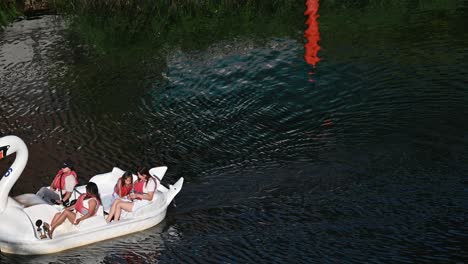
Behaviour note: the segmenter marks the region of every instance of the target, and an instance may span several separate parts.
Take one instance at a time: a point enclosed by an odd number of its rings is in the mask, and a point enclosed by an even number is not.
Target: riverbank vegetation
[[[0,1],[0,29],[7,25],[12,21],[18,16],[18,12],[16,10],[14,1],[9,1],[4,0]]]
[[[57,0],[57,6],[60,12],[73,15],[70,20],[70,26],[88,42],[102,52],[110,49],[126,47],[134,48],[135,44],[157,48],[172,47],[177,46],[184,50],[189,49],[197,49],[209,46],[215,40],[220,40],[251,35],[257,40],[265,36],[289,36],[294,33],[300,39],[303,21],[304,4],[300,2],[287,0],[263,1],[246,0],[242,1],[227,0],[223,1],[188,1],[184,0],[164,1],[117,1]]]
[[[99,52],[107,52],[111,49],[136,48],[141,45],[158,49],[166,47],[179,47],[183,50],[204,48],[217,41],[254,36],[254,41],[260,41],[264,37],[287,37],[302,41],[305,27],[305,1],[281,0],[262,1],[250,0],[169,0],[163,1],[141,0],[105,0],[101,1],[85,0],[54,0],[59,12],[66,15],[72,29]],[[349,0],[320,0],[319,5],[319,26],[322,37],[341,38],[378,38],[382,30],[392,30],[397,35],[398,31],[388,27],[383,29],[379,25],[389,22],[399,25],[409,18],[408,26],[419,18],[415,16],[409,17],[411,10],[418,9],[428,12],[440,12],[441,16],[457,9],[461,5],[455,0],[430,0],[424,1],[410,0],[406,1],[370,0],[365,1]],[[337,36],[334,32],[344,32],[344,36]],[[436,20],[434,26],[441,29]],[[349,23],[350,18],[354,23]],[[348,30],[340,30],[344,27]]]
[[[69,40],[80,42],[75,46],[85,46],[94,59],[105,60],[110,69],[111,65],[136,64],[151,61],[150,57],[165,57],[168,49],[179,49],[183,51],[200,50],[214,44],[245,39],[257,43],[275,38],[295,39],[300,43],[304,41],[306,1],[280,0],[263,1],[249,0],[167,0],[163,1],[143,0],[54,0],[55,6],[58,12],[66,18],[72,36]],[[380,56],[381,47],[391,46],[397,49],[401,46],[408,46],[415,38],[428,37],[415,34],[405,36],[401,28],[433,27],[432,29],[416,30],[410,32],[436,32],[444,35],[451,27],[447,22],[454,12],[463,7],[458,0],[429,0],[425,1],[411,0],[405,1],[393,0],[319,0],[318,16],[319,45],[330,53],[341,53],[340,58],[359,56],[348,51],[347,46],[361,43],[363,50],[353,52],[361,52],[367,56]],[[437,12],[439,20],[427,25],[423,16],[433,13]],[[394,57],[398,57],[397,51]]]

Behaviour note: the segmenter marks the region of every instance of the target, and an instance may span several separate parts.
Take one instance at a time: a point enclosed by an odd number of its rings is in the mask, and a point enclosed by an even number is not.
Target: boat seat
[[[112,193],[113,195],[115,185],[118,179],[123,175],[125,171],[115,166],[110,173],[105,173],[96,175],[91,178],[89,182],[94,182],[98,187],[99,192],[101,196],[102,205],[104,206],[103,210],[107,212],[111,208],[113,200]],[[167,166],[161,166],[159,167],[155,167],[149,170],[150,175],[156,178],[157,185],[159,191],[164,192],[168,190],[160,184],[159,179],[163,178],[167,170]],[[77,191],[84,193],[85,191],[85,185],[76,188]],[[133,174],[133,183],[138,179],[137,175]]]
[[[112,205],[113,199],[112,194],[108,194],[110,195],[101,195],[101,199],[103,208],[104,211],[108,212],[110,209]]]
[[[33,224],[34,223],[39,219],[45,222],[46,222],[50,223],[53,217],[56,213],[60,212],[60,210],[55,206],[47,204],[36,204],[38,205],[33,205],[28,207],[24,209],[24,211],[29,217]]]
[[[165,196],[160,192],[156,192],[156,193],[153,198],[153,200],[149,203],[132,212],[128,212],[124,210],[122,210],[121,218],[123,219],[127,219],[137,217],[146,214],[151,211],[154,210],[154,204],[164,204],[165,202]]]
[[[54,237],[57,237],[76,232],[80,231],[84,231],[97,228],[98,227],[103,226],[107,224],[104,217],[98,214],[94,216],[86,219],[81,222],[77,225],[72,224],[70,221],[66,220],[60,225],[57,228],[54,233]]]
[[[96,216],[104,216],[104,209],[102,205],[100,205],[96,213]]]
[[[24,194],[16,196],[13,199],[23,207],[28,207],[40,204],[48,204],[44,200],[35,194],[27,193],[29,194]]]

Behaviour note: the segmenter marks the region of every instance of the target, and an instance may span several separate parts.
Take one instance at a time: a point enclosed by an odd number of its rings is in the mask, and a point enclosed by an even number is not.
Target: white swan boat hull
[[[92,229],[84,230],[77,230],[66,235],[56,236],[52,239],[44,239],[40,240],[36,239],[32,240],[12,241],[4,241],[0,242],[0,246],[3,253],[7,253],[23,255],[34,255],[55,253],[69,249],[78,247],[129,234],[144,230],[153,227],[162,221],[165,218],[166,212],[165,210],[157,215],[152,217],[136,219],[129,221],[124,220],[118,223],[112,223],[107,226],[105,220],[99,225]]]
[[[24,194],[13,198],[4,195],[4,191],[9,191],[21,172],[26,162],[21,160],[24,156],[24,141],[14,136],[0,137],[0,148],[7,146],[13,151],[9,153],[0,153],[0,158],[17,151],[17,157],[0,182],[0,249],[2,253],[8,253],[24,255],[34,255],[54,253],[141,231],[155,226],[165,218],[168,206],[182,188],[184,179],[180,178],[175,184],[167,188],[159,183],[152,202],[131,213],[123,213],[120,221],[107,223],[103,212],[109,209],[112,192],[117,179],[123,174],[123,170],[115,168],[110,172],[94,176],[90,181],[97,183],[103,202],[98,211],[97,215],[87,219],[78,225],[73,225],[67,220],[54,231],[53,239],[40,239],[40,235],[35,224],[38,219],[50,223],[54,215],[63,209],[59,206],[47,204],[34,194]],[[157,167],[150,170],[151,174],[161,180],[168,167]],[[80,194],[85,192],[85,185],[76,187],[71,199],[76,199]],[[15,149],[16,145],[22,145],[19,149]],[[3,196],[6,200],[2,201]]]

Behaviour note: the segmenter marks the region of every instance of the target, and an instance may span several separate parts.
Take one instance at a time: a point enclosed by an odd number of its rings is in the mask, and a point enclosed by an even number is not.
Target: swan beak
[[[7,156],[7,152],[10,146],[8,145],[0,147],[0,159],[2,159]]]

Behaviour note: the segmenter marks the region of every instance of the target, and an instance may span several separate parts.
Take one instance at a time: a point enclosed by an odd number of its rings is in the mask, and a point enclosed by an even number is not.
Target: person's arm
[[[82,221],[93,216],[94,216],[95,212],[97,209],[96,207],[97,203],[96,199],[90,199],[88,203],[89,204],[89,208],[88,213],[80,218],[76,219],[74,224],[77,225]]]
[[[134,195],[137,197],[135,198],[140,198],[142,199],[151,201],[153,198],[154,192],[150,192],[148,193],[142,194],[138,194]]]
[[[122,197],[121,181],[122,179],[120,178],[117,182],[117,186],[118,192],[116,193],[120,196],[118,197]]]
[[[71,196],[72,193],[70,192],[66,192],[63,198],[62,199],[64,200],[60,201],[60,203],[64,203],[63,202],[68,200]]]
[[[54,185],[54,183],[56,179],[58,180],[60,180],[56,178],[59,177],[62,172],[62,170],[59,170],[55,177],[54,178],[50,185],[50,189],[53,191],[57,190],[56,189]]]
[[[72,205],[67,207],[64,209],[70,210],[74,210],[75,208],[75,204]]]
[[[137,194],[136,197],[146,200],[147,200],[151,201],[153,198],[155,187],[155,182],[154,180],[150,180],[147,184],[146,188],[148,192],[143,194]]]

